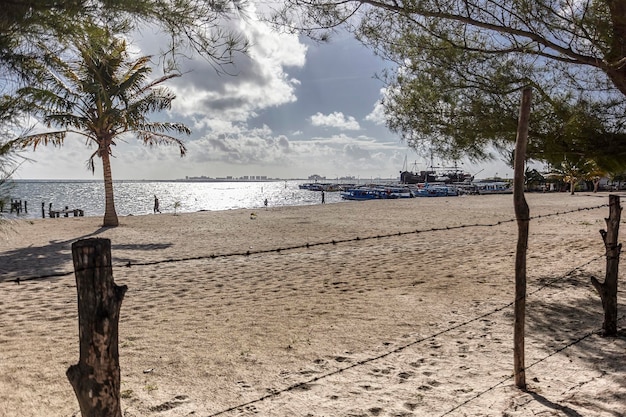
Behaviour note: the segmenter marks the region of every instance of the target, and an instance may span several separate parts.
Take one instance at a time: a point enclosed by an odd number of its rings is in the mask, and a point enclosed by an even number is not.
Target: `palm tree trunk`
[[[105,211],[103,225],[105,227],[117,227],[119,224],[114,202],[113,183],[110,162],[110,155],[108,149],[101,150],[101,155],[103,166],[105,193]]]

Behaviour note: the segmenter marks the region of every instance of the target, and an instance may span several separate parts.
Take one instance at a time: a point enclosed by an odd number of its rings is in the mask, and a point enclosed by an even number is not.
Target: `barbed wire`
[[[402,345],[382,354],[355,362],[355,363],[315,377],[308,380],[296,383],[282,389],[274,391],[256,399],[229,408],[210,415],[207,417],[216,417],[241,408],[258,403],[277,396],[284,393],[292,391],[329,377],[343,373],[349,370],[384,358],[403,351],[411,347],[445,334],[505,310],[529,295],[535,294],[558,282],[567,278],[577,271],[594,262],[603,257],[601,255],[591,259],[584,263],[572,269],[563,275],[552,280],[524,296],[490,311],[427,336],[422,337]],[[513,374],[489,388],[469,399],[460,405],[442,415],[442,417],[494,389],[515,376],[515,374]],[[547,356],[533,363],[525,368],[525,370],[543,361],[557,353],[585,339],[598,331],[597,329],[589,333],[565,346],[558,349]]]
[[[547,355],[539,359],[527,366],[519,372],[524,372],[538,364],[543,362],[561,352],[579,343],[593,335],[599,333],[603,330],[597,328],[590,331],[567,344],[559,348]],[[466,400],[440,415],[439,417],[443,417],[448,415],[493,390],[515,377],[518,374],[513,373],[491,386]],[[619,322],[624,319],[626,315],[622,315],[617,321]]]
[[[489,223],[468,224],[416,230],[369,236],[302,244],[278,248],[220,254],[216,254],[151,261],[113,265],[112,268],[129,268],[135,266],[145,266],[221,258],[237,257],[275,253],[292,250],[386,238],[415,234],[453,230],[478,227],[493,227],[522,220],[532,220],[558,216],[572,213],[609,207],[608,203],[596,206],[579,208],[540,215],[531,216],[527,219],[519,219],[515,218]],[[259,398],[220,411],[209,416],[214,417],[266,400],[313,383],[384,358],[403,351],[411,347],[443,335],[500,312],[514,305],[518,299],[492,310],[424,337],[418,338],[379,355],[363,359],[352,364],[298,383],[293,384],[280,390],[275,390]],[[560,281],[569,277],[575,272],[602,258],[605,254],[599,255],[572,269],[563,275],[550,280],[519,299],[520,300],[544,290]],[[595,329],[552,352],[548,355],[534,362],[524,369],[528,369],[597,333],[599,329]],[[445,416],[498,387],[516,375],[512,374],[500,381],[447,411],[441,417]],[[69,276],[76,271],[67,271],[11,280],[19,284],[22,281],[26,281]]]
[[[393,233],[343,239],[301,244],[277,248],[251,250],[221,254],[202,255],[142,262],[133,262],[129,261],[123,264],[116,265],[112,265],[112,268],[129,268],[135,266],[150,266],[171,263],[187,262],[201,260],[210,260],[220,258],[242,257],[254,255],[260,255],[300,249],[306,249],[315,247],[388,238],[415,234],[435,232],[455,230],[467,228],[484,227],[495,227],[500,225],[518,221],[517,217],[490,223],[479,223],[411,230],[412,231],[401,231]],[[609,203],[596,206],[588,207],[583,207],[570,210],[532,216],[527,219],[518,219],[530,221],[537,219],[553,217],[577,212],[593,210],[609,207]],[[14,282],[18,284],[22,282],[52,278],[64,277],[72,275],[75,271],[60,272],[33,276],[23,278],[19,277],[5,282]]]

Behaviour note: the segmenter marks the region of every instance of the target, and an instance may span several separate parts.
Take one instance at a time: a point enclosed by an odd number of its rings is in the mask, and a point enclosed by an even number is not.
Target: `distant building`
[[[310,176],[309,175],[308,180],[314,181],[325,180],[326,180],[326,177],[323,177],[319,175],[315,174]]]

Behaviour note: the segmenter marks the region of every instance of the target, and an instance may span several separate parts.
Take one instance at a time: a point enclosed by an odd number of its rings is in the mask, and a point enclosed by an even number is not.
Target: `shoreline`
[[[79,408],[64,371],[79,359],[74,275],[14,284],[9,278],[72,271],[69,247],[79,237],[111,238],[115,282],[130,287],[122,305],[120,325],[120,364],[122,372],[122,405],[125,416],[252,415],[290,416],[415,415],[529,416],[538,414],[599,416],[618,415],[626,408],[626,365],[623,360],[626,338],[604,339],[595,333],[602,321],[601,301],[589,283],[588,275],[603,276],[602,242],[599,232],[608,213],[608,194],[527,194],[532,217],[528,256],[527,375],[530,391],[525,393],[512,387],[512,297],[516,229],[511,195],[424,198],[331,204],[120,217],[120,227],[102,230],[99,217],[17,220],[0,238],[0,416],[73,415]],[[624,289],[620,290],[618,303],[624,306]]]
[[[181,215],[208,212],[216,212],[238,210],[259,210],[267,208],[275,210],[279,209],[306,206],[314,206],[320,204],[317,198],[313,201],[306,201],[299,204],[283,204],[275,201],[268,207],[263,206],[263,201],[259,201],[256,205],[248,207],[239,207],[212,209],[203,208],[192,211],[185,211],[181,208],[175,212],[173,206],[158,214]],[[0,212],[0,220],[13,221],[25,221],[54,219],[49,214],[49,205],[44,202],[44,208],[36,204],[34,210],[31,202],[28,212],[19,214],[8,211],[9,206],[5,207],[5,211]],[[527,192],[525,196],[542,195],[549,195],[565,197],[584,197],[607,198],[609,194],[616,194],[626,197],[626,191],[603,191],[595,193],[589,192],[578,192],[572,196],[565,192],[538,192]],[[70,214],[66,217],[103,217],[105,212],[94,214],[79,208],[69,207]],[[332,204],[347,203],[352,201],[334,197],[340,196],[340,191],[325,191],[327,198],[325,204]],[[152,215],[151,209],[142,211],[136,214],[124,212],[118,209],[118,218]],[[125,180],[117,180],[121,183],[179,182],[186,182],[193,183],[202,181],[177,181],[165,180],[161,181]],[[466,195],[439,197],[415,197],[411,199],[431,199],[460,198],[471,196],[475,197],[479,195]],[[480,197],[487,198],[491,196],[511,196],[511,193],[480,194]],[[253,183],[270,182],[279,182],[283,180],[274,181],[233,181],[237,182],[249,182]],[[73,210],[84,211],[84,216],[74,216]],[[77,183],[98,182],[87,180],[76,180]],[[64,207],[55,207],[53,211],[63,211]],[[36,182],[57,182],[53,180],[37,180]],[[74,182],[71,180],[63,180],[60,182]],[[63,212],[59,218],[65,217]],[[40,217],[42,210],[45,215]],[[387,201],[395,199],[382,199]],[[32,181],[20,181],[26,183]],[[317,194],[318,191],[311,191]],[[15,201],[22,201],[20,198]],[[147,201],[152,201],[150,197]],[[209,183],[210,181],[203,181]]]

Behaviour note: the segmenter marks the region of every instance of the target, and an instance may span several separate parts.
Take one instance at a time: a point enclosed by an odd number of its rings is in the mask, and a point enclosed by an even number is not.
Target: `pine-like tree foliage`
[[[518,0],[502,1],[480,0],[380,0],[376,1],[286,0],[285,7],[273,16],[276,23],[301,30],[313,37],[324,40],[335,28],[345,28],[378,54],[397,65],[382,76],[387,86],[387,94],[383,101],[388,126],[413,147],[454,159],[464,155],[477,160],[489,157],[489,149],[510,150],[515,137],[520,90],[530,84],[534,89],[528,152],[533,158],[553,162],[581,155],[607,168],[618,169],[626,164],[625,100],[626,90],[626,2],[621,0],[556,1],[552,0]]]

